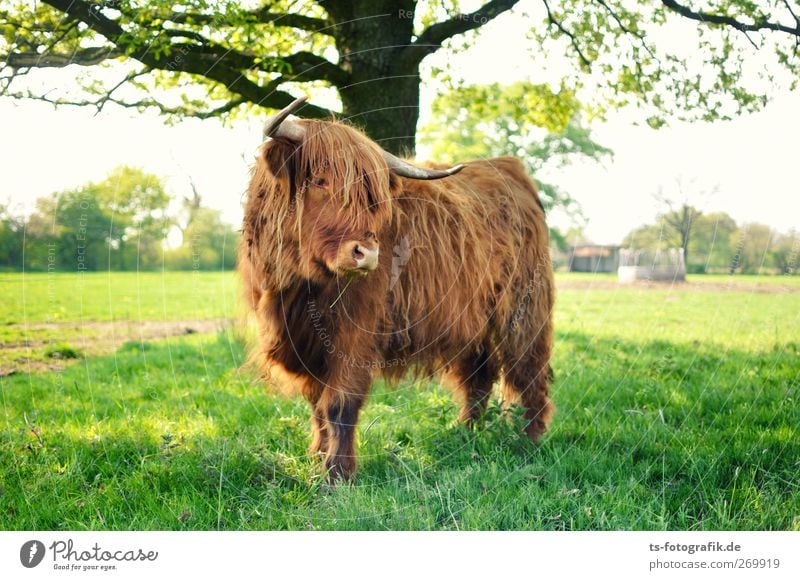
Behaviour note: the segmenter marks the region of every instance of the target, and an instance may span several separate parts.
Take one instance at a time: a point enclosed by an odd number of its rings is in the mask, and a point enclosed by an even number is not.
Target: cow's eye
[[[312,185],[318,188],[325,189],[329,186],[325,178],[320,177],[316,177],[311,179],[311,181]]]

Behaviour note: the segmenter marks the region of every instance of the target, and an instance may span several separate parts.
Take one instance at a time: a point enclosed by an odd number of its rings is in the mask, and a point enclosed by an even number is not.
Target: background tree
[[[683,203],[677,208],[663,214],[662,219],[665,225],[671,229],[677,239],[677,246],[683,250],[684,255],[684,259],[688,264],[689,258],[689,244],[695,227],[696,221],[700,214],[698,209],[685,203]]]
[[[775,266],[772,259],[772,244],[775,233],[769,226],[757,223],[746,223],[739,228],[735,236],[736,244],[734,258],[731,263],[730,273],[740,272],[745,273],[758,274],[768,270]]]
[[[34,212],[27,218],[22,229],[19,233],[19,245],[24,248],[24,252],[20,255],[20,263],[15,265],[18,269],[35,270],[47,270],[49,258],[51,260],[51,268],[59,269],[66,263],[63,256],[58,255],[60,247],[59,240],[63,230],[56,220],[57,206],[57,194],[36,200]],[[70,260],[70,265],[75,265],[74,261]]]
[[[111,249],[112,263],[116,257],[116,267],[123,270],[136,267],[146,269],[159,262],[162,254],[162,245],[173,222],[167,215],[170,198],[160,177],[137,168],[121,166],[113,170],[102,182],[90,184],[83,189],[82,193],[95,199],[109,217],[108,242]]]
[[[103,207],[101,198],[91,183],[87,186],[54,194],[37,200],[34,213],[29,217],[25,241],[26,257],[25,268],[32,270],[47,269],[49,260],[55,259],[51,266],[57,270],[70,271],[107,269],[114,261],[109,250],[110,233],[113,228],[113,216]]]
[[[99,182],[91,182],[74,189],[52,194],[38,199],[33,212],[26,218],[14,218],[7,215],[0,222],[0,256],[8,266],[19,269],[40,270],[51,268],[68,271],[110,269],[115,270],[138,269],[145,270],[159,267],[163,260],[163,244],[174,219],[168,214],[169,198],[159,177],[135,168],[120,166]]]
[[[543,180],[546,174],[545,168],[562,166],[578,155],[597,160],[612,154],[610,150],[593,141],[589,129],[582,124],[582,105],[568,89],[552,90],[549,85],[518,82],[508,86],[498,84],[462,86],[437,96],[432,107],[432,120],[420,130],[420,143],[432,146],[433,159],[452,163],[471,158],[482,158],[510,155],[523,159],[532,175],[536,176],[545,209],[559,206],[574,216],[579,213],[578,206],[567,192]]]
[[[172,215],[161,177],[121,165],[100,181],[87,183],[80,187],[39,198],[32,213],[28,217],[14,216],[6,206],[0,206],[0,268],[10,269],[75,271],[176,269],[183,270],[232,269],[235,265],[235,251],[239,233],[229,224],[224,222],[220,211],[204,207],[198,191],[193,186],[193,196],[184,198],[180,215]],[[166,248],[169,230],[178,227],[182,234],[181,244],[174,248]]]
[[[787,275],[792,275],[800,271],[800,236],[797,231],[793,230],[785,234],[779,234],[773,237],[773,243],[772,256],[775,264],[781,273]]]
[[[15,267],[22,262],[23,248],[23,240],[24,220],[13,213],[7,204],[0,204],[0,268],[6,268],[10,269]]]
[[[686,262],[687,271],[691,273],[704,273],[708,271],[725,271],[732,260],[735,247],[735,237],[737,229],[737,225],[734,219],[723,211],[706,214],[699,214],[695,218],[688,254],[692,259]]]
[[[667,237],[677,240],[674,246],[683,249],[685,264],[690,264],[690,243],[696,227],[696,221],[702,213],[693,205],[713,192],[691,189],[685,184],[682,179],[678,178],[672,192],[666,193],[660,189],[654,196],[655,200],[662,206],[661,223],[675,235]]]
[[[253,5],[227,0],[194,0],[178,4],[161,0],[49,0],[33,3],[20,0],[1,4],[0,91],[8,96],[93,106],[101,110],[109,103],[138,108],[153,108],[172,116],[212,117],[246,113],[253,106],[279,108],[289,104],[301,83],[312,89],[332,87],[341,101],[342,113],[364,126],[369,134],[393,152],[413,150],[419,104],[420,66],[424,59],[444,46],[459,47],[468,34],[513,8],[519,0],[489,0],[472,11],[461,12],[458,1],[372,0],[274,0]],[[567,54],[576,63],[567,81],[575,90],[585,86],[600,106],[642,105],[649,123],[658,127],[670,113],[686,118],[717,119],[756,109],[766,101],[770,83],[749,84],[748,57],[762,49],[772,50],[774,57],[756,63],[765,76],[787,71],[793,82],[799,78],[798,47],[800,20],[790,0],[759,4],[737,0],[715,0],[708,9],[696,8],[694,0],[629,3],[622,0],[544,0],[523,4],[537,49],[545,58]],[[78,95],[68,87],[56,91],[25,80],[31,69],[74,65],[105,69],[78,79]],[[307,105],[301,115],[324,118],[330,112],[319,105]],[[679,46],[663,41],[665,29],[685,39]]]
[[[237,245],[238,233],[231,225],[223,222],[220,211],[215,209],[200,207],[196,207],[193,212],[191,221],[183,231],[183,237],[181,245],[177,248],[167,251],[165,258],[165,268],[171,270],[206,270],[233,269],[235,265],[235,250]]]
[[[684,248],[684,257],[687,271],[691,273],[702,273],[715,268],[726,270],[733,255],[734,238],[737,228],[735,221],[723,212],[705,215],[695,208],[683,203],[676,211],[666,212],[660,215],[654,224],[643,225],[629,233],[623,240],[623,245],[630,248],[653,252],[670,248]]]
[[[181,214],[175,224],[180,230],[182,234],[185,234],[187,229],[191,226],[197,214],[202,208],[202,199],[197,186],[193,179],[189,175],[189,182],[192,193],[191,196],[184,196],[181,202]]]
[[[676,242],[673,232],[669,229],[665,228],[666,224],[660,219],[654,224],[649,224],[640,226],[631,231],[623,238],[622,245],[627,248],[642,250],[655,251],[672,247],[676,247]]]

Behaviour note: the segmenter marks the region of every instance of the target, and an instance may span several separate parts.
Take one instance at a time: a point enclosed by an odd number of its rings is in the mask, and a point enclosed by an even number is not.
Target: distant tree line
[[[652,251],[669,248],[683,248],[688,273],[746,273],[751,274],[771,272],[786,274],[796,274],[800,268],[800,234],[794,230],[784,234],[761,223],[737,223],[732,217],[723,212],[704,213],[689,204],[683,204],[660,215],[655,223],[641,226],[628,234],[623,241],[623,247]]]
[[[235,250],[238,234],[232,226],[222,221],[219,210],[202,207],[200,196],[195,190],[193,196],[184,199],[181,208],[170,212],[170,198],[160,177],[132,167],[119,166],[103,180],[39,198],[32,213],[26,216],[16,214],[7,206],[0,205],[0,269],[42,271],[156,270],[161,269],[193,270],[232,269],[235,264]],[[182,242],[175,248],[167,244],[168,234],[176,229],[182,233]]]
[[[0,205],[0,269],[36,271],[169,270],[213,270],[234,268],[238,231],[222,220],[220,210],[203,207],[200,195],[192,183],[193,194],[183,199],[179,208],[170,208],[170,197],[161,178],[137,168],[119,166],[104,179],[38,199],[33,212],[26,216],[15,214],[9,207]],[[781,233],[761,223],[738,223],[725,212],[704,213],[687,203],[665,210],[654,223],[635,228],[622,240],[625,247],[652,251],[678,247],[684,249],[688,272],[693,273],[754,273],[775,272],[794,275],[800,268],[800,234],[794,231]],[[580,151],[585,141],[589,150],[591,142],[584,134],[578,138],[569,133],[556,148],[556,155]],[[576,207],[567,194],[552,187],[544,196],[549,205]],[[553,240],[560,250],[566,250],[567,240],[579,237],[580,231],[560,232],[553,230]],[[181,232],[179,245],[166,243],[171,231]],[[552,158],[553,154],[526,155],[530,159]]]

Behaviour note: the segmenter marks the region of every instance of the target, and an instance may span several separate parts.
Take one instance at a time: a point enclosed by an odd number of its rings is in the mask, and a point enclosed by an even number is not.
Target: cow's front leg
[[[366,388],[363,392],[341,391],[328,387],[320,402],[326,417],[327,453],[325,461],[325,466],[330,480],[334,481],[338,479],[349,480],[354,476],[356,469],[356,427],[360,409],[366,397]]]
[[[319,382],[308,377],[303,384],[302,391],[304,396],[311,406],[311,416],[312,440],[309,449],[309,453],[312,457],[326,454],[328,447],[327,424],[327,415],[326,411],[320,404],[324,389],[323,385]]]

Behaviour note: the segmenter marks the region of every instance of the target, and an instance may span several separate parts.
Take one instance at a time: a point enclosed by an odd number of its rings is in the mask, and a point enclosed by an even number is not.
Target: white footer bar
[[[222,576],[247,574],[265,578],[346,578],[350,580],[388,578],[422,579],[433,578],[500,578],[505,580],[576,577],[651,578],[735,578],[800,579],[800,532],[33,532],[0,532],[0,578],[183,578],[187,574]]]

